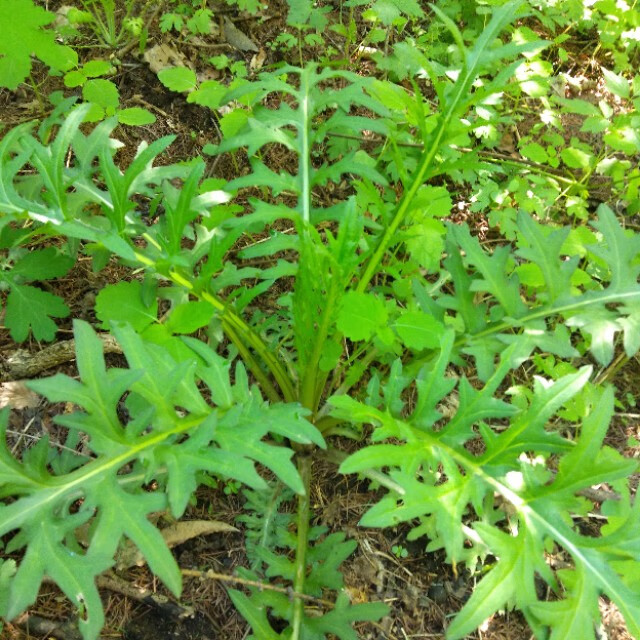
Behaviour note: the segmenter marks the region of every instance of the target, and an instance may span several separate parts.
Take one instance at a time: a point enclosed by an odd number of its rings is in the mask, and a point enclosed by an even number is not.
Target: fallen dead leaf
[[[250,70],[255,72],[260,70],[263,66],[267,56],[265,49],[261,47],[258,53],[253,55],[250,61]]]
[[[173,66],[189,66],[185,57],[182,53],[173,48],[169,44],[163,43],[152,47],[146,50],[143,55],[143,59],[148,63],[152,72],[157,73],[166,68]]]
[[[222,72],[217,69],[213,67],[208,67],[196,73],[198,83],[201,84],[207,81],[214,80],[219,81],[222,77]]]
[[[27,388],[23,381],[13,381],[0,384],[0,408],[8,407],[19,410],[27,408],[33,408],[38,406],[40,400],[38,395],[34,392]]]
[[[194,520],[180,522],[160,530],[160,532],[167,545],[171,548],[198,536],[226,532],[238,532],[236,528],[226,523],[218,521]],[[146,560],[141,552],[134,544],[129,542],[125,546],[118,556],[117,565],[119,569],[123,569],[146,564]]]
[[[500,140],[498,146],[498,150],[504,153],[510,154],[515,152],[516,148],[516,140],[513,134],[509,131],[505,131]]]

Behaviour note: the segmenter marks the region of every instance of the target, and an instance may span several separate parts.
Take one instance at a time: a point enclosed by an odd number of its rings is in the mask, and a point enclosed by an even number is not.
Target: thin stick
[[[333,602],[302,593],[298,593],[289,587],[284,587],[229,575],[215,572],[212,570],[203,571],[188,569],[180,569],[183,576],[190,577],[195,577],[204,580],[213,580],[243,585],[244,586],[257,588],[261,590],[269,590],[284,594],[291,598],[295,598],[316,604],[320,604],[331,609],[335,606]]]

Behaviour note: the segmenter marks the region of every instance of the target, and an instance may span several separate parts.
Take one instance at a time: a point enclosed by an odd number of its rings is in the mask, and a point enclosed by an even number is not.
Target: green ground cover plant
[[[44,28],[55,20],[55,15],[27,0],[3,0],[0,4],[0,11],[3,16],[13,16],[15,20],[3,20],[0,29],[0,87],[14,89],[29,76],[31,69],[31,55],[35,56],[54,71],[66,71],[77,64],[77,52],[70,47],[57,43],[55,30]]]
[[[146,15],[152,7],[152,2],[138,2],[134,0],[126,0],[120,3],[113,0],[81,0],[78,7],[70,7],[67,17],[70,26],[79,31],[89,30],[101,46],[110,49],[115,49],[130,40],[140,38],[144,32]]]
[[[71,88],[81,87],[83,100],[93,105],[85,117],[85,121],[94,122],[101,120],[108,116],[117,115],[118,122],[131,125],[139,125],[152,124],[156,119],[154,115],[146,109],[139,107],[133,107],[125,109],[120,108],[120,98],[117,86],[111,80],[101,77],[115,72],[114,67],[108,62],[104,60],[92,60],[66,73],[64,77],[64,83],[66,87]]]
[[[549,119],[560,109],[584,115],[606,142],[596,150],[551,139],[545,147],[532,136],[520,142],[532,173],[514,186],[516,167],[491,161],[489,144],[512,104],[548,98],[543,53],[554,48],[518,23],[529,14],[518,1],[494,7],[474,3],[473,37],[455,24],[463,5],[430,7],[450,46],[433,57],[418,46],[402,79],[398,59],[411,43],[395,45],[378,79],[320,63],[286,64],[229,84],[198,80],[193,70],[178,67],[159,72],[163,85],[220,114],[221,140],[203,148],[208,158],[245,153],[251,170],[230,181],[208,177],[202,157],[171,164],[157,162],[173,141],[172,136],[141,144],[126,167],[117,163],[119,117],[66,97],[41,123],[26,123],[4,132],[0,145],[0,289],[5,292],[4,321],[14,341],[55,339],[55,319],[69,315],[64,299],[37,286],[65,275],[79,257],[89,256],[96,272],[116,260],[132,278],[103,287],[95,299],[96,326],[73,320],[78,377],[58,373],[28,384],[51,403],[72,403],[77,410],[55,418],[66,434],[65,449],[50,448],[46,437],[17,456],[7,444],[8,409],[0,411],[0,530],[5,558],[0,564],[0,615],[10,621],[34,603],[44,576],[53,579],[76,607],[83,638],[97,639],[105,620],[95,578],[112,566],[124,539],[136,544],[152,571],[176,597],[182,592],[180,568],[149,515],[163,510],[180,519],[199,485],[214,479],[243,485],[248,566],[237,573],[255,583],[287,585],[289,593],[249,586],[228,593],[257,640],[356,640],[355,623],[380,621],[390,610],[383,602],[351,603],[339,567],[358,546],[343,533],[315,525],[310,491],[318,461],[332,462],[340,474],[359,474],[378,492],[361,521],[363,527],[407,527],[409,541],[427,536],[429,551],[443,550],[449,563],[478,580],[472,595],[446,629],[447,638],[462,639],[498,611],[517,607],[536,638],[596,638],[601,595],[616,603],[632,636],[640,638],[639,508],[628,481],[639,465],[603,443],[616,404],[616,388],[595,372],[640,351],[640,236],[603,203],[594,215],[578,202],[546,215],[558,199],[580,198],[594,172],[623,181],[617,192],[634,201],[627,174],[637,149],[635,116],[567,98],[548,103]],[[505,238],[487,248],[468,225],[449,220],[456,188],[500,186],[506,177],[515,196],[511,212],[492,204]],[[372,25],[407,26],[423,9],[379,1],[366,9]],[[603,522],[596,537],[580,528],[595,506],[588,489],[603,483],[613,491],[599,506]],[[637,83],[616,70],[604,73],[607,88],[621,100],[634,101]],[[107,367],[97,329],[113,334],[126,358],[126,368]],[[297,48],[314,29],[312,6],[291,4],[300,14]],[[84,64],[65,76],[67,87],[97,82]],[[267,155],[274,147],[288,155],[287,170],[270,168]],[[526,206],[535,180],[551,189],[535,206]],[[524,383],[518,373],[530,362],[539,375]],[[577,172],[565,179],[553,171],[562,165]],[[551,566],[551,557],[562,556],[562,567]],[[72,454],[82,439],[85,454]],[[540,583],[552,596],[540,597]]]

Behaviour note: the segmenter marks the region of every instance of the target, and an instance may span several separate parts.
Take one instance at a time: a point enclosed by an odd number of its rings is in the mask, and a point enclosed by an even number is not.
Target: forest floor
[[[455,572],[440,552],[425,552],[426,540],[406,541],[407,529],[401,526],[383,531],[358,527],[358,521],[372,501],[372,494],[363,483],[337,474],[334,466],[316,470],[312,499],[318,522],[332,530],[343,531],[358,542],[357,552],[343,565],[346,587],[354,601],[383,600],[391,606],[391,614],[378,624],[363,624],[357,630],[358,638],[380,640],[443,639],[447,622],[462,606],[474,587],[473,580],[463,571]],[[246,63],[255,71],[281,60],[284,54],[261,44],[271,42],[285,29],[286,3],[272,2],[260,16],[231,14],[238,28],[256,44],[257,51],[240,51],[215,34],[186,42],[158,30],[158,15],[150,24],[149,37],[144,55],[134,47],[112,53],[119,61],[117,74],[111,78],[118,86],[122,107],[144,106],[157,117],[155,124],[117,130],[124,145],[117,158],[125,167],[142,140],[150,142],[168,134],[177,138],[159,160],[170,164],[201,155],[204,144],[218,142],[220,133],[211,109],[187,103],[184,95],[167,90],[154,73],[154,46],[162,44],[201,74],[209,73],[202,59],[219,52]],[[204,577],[185,578],[181,605],[193,607],[197,617],[181,621],[136,596],[136,592],[170,595],[143,564],[117,571],[117,583],[101,584],[107,619],[102,638],[132,640],[241,640],[248,635],[248,626],[229,600],[224,582]],[[63,624],[74,616],[73,608],[54,585],[45,584],[29,613],[5,627],[1,640],[60,638],[74,640],[79,636],[73,627]],[[0,378],[0,403],[13,406],[8,432],[16,450],[45,433],[55,442],[57,430],[51,419],[61,409]],[[180,568],[231,574],[235,568],[246,564],[241,531],[196,537],[173,547]],[[70,273],[56,282],[56,293],[62,295],[71,309],[70,317],[96,322],[92,306],[97,293],[105,284],[119,281],[123,273],[115,263],[95,275],[88,260],[80,260]],[[234,525],[236,516],[242,511],[243,497],[232,484],[215,488],[201,487],[184,519],[212,519]],[[12,92],[0,89],[0,112],[4,128],[44,116],[38,95],[28,87]],[[507,612],[494,616],[470,638],[481,640],[528,640],[532,635],[520,613]],[[639,457],[640,447],[630,444],[638,434],[640,413],[629,412],[615,417],[606,442],[628,457]],[[634,357],[621,368],[610,367],[621,395],[640,399],[640,362]],[[602,639],[626,640],[631,638],[615,605],[601,598]],[[239,154],[234,161],[208,159],[208,176],[231,180],[246,169]],[[0,361],[15,357],[16,347],[7,330],[0,328]],[[35,78],[40,96],[63,88],[60,79],[44,75]],[[60,372],[75,375],[75,364],[70,360],[42,370],[39,376]],[[590,55],[575,57],[585,68],[573,70],[574,75],[593,76]],[[72,338],[71,323],[59,322],[58,341]],[[104,55],[102,49],[80,49],[82,62]],[[479,231],[486,229],[486,221],[469,213],[465,219]],[[29,354],[36,354],[44,347],[33,340],[21,346]],[[121,366],[125,360],[117,353],[107,354],[107,365]],[[270,165],[276,172],[287,159],[274,153]],[[353,65],[355,71],[367,73],[367,60],[363,58]],[[502,152],[518,155],[506,136]],[[54,3],[49,3],[50,11],[60,8]],[[311,59],[313,51],[302,53]]]

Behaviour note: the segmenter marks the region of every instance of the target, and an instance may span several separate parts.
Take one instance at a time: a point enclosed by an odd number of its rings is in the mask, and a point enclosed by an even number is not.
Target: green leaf
[[[70,88],[74,88],[82,85],[86,82],[87,78],[84,74],[77,70],[73,70],[66,73],[64,77],[64,83],[66,87]]]
[[[621,291],[628,285],[637,284],[637,278],[640,273],[640,265],[636,259],[640,252],[640,236],[636,234],[630,235],[623,229],[612,210],[607,205],[603,204],[598,207],[598,220],[593,224],[603,235],[605,242],[601,242],[588,246],[589,251],[601,258],[608,267],[611,273],[611,282],[610,287],[611,291]]]
[[[370,340],[377,330],[387,325],[388,314],[383,302],[374,295],[351,291],[344,296],[337,320],[337,327],[346,337],[354,341],[363,340]]]
[[[221,118],[220,117],[219,125],[224,137],[228,138],[234,136],[242,130],[247,123],[250,114],[245,109],[236,109],[227,113]]]
[[[100,484],[101,511],[98,525],[101,544],[96,544],[95,536],[92,541],[97,549],[104,548],[114,550],[115,544],[105,545],[101,542],[110,537],[117,542],[124,533],[138,548],[144,556],[150,568],[178,598],[182,587],[180,570],[158,529],[150,523],[146,516],[148,512],[140,495],[133,495],[123,490],[114,480]],[[152,496],[155,507],[162,507],[164,496]]]
[[[351,603],[347,594],[343,592],[338,596],[334,609],[319,617],[311,617],[307,618],[305,626],[314,632],[326,637],[334,635],[341,640],[358,640],[358,634],[353,630],[351,625],[356,622],[367,621],[377,621],[389,613],[389,607],[381,602],[370,602],[355,604]]]
[[[382,444],[380,445],[371,445],[363,448],[348,457],[339,467],[339,472],[345,474],[358,472],[369,469],[380,468],[388,466],[401,466],[404,461],[412,452],[410,447],[388,444]],[[371,526],[380,526],[375,524]]]
[[[140,379],[131,386],[132,390],[146,402],[140,403],[156,414],[157,428],[172,428],[175,417],[175,405],[180,406],[190,411],[205,416],[211,411],[195,384],[194,371],[197,365],[197,359],[176,362],[164,348],[144,341],[130,324],[114,326],[113,331],[124,352],[131,369],[141,372]]]
[[[134,159],[123,173],[115,164],[110,147],[101,147],[97,152],[100,162],[100,167],[107,189],[107,193],[101,192],[101,203],[104,207],[106,216],[110,220],[117,231],[123,232],[127,224],[126,215],[136,205],[128,198],[138,191],[146,192],[150,183],[156,183],[168,177],[183,177],[186,171],[178,171],[174,168],[168,171],[165,167],[152,167],[153,162],[157,155],[166,149],[174,139],[174,136],[166,136],[152,142],[149,146],[141,145]]]
[[[404,14],[410,17],[420,17],[423,13],[421,7],[416,0],[377,0],[365,14],[368,19],[375,17],[384,25],[388,28],[398,18]]]
[[[203,82],[199,88],[191,92],[187,98],[187,102],[202,105],[214,110],[221,106],[223,96],[228,92],[228,88],[220,82],[214,81],[209,81]]]
[[[426,218],[423,222],[409,226],[406,230],[406,237],[405,244],[413,260],[426,269],[430,271],[438,268],[441,261],[444,250],[444,242],[443,238],[447,231],[440,221]]]
[[[418,393],[418,398],[411,418],[414,423],[421,428],[429,428],[442,417],[442,413],[435,408],[455,387],[458,379],[445,375],[451,358],[455,335],[454,330],[448,329],[441,335],[439,355],[421,369],[416,380],[416,386]]]
[[[141,331],[151,324],[157,321],[158,306],[157,299],[153,300],[151,305],[145,305],[142,296],[142,286],[137,280],[109,285],[102,289],[97,296],[95,308],[96,315],[101,322],[101,327],[105,329],[112,327],[113,323],[128,323],[137,331]]]
[[[120,98],[118,89],[114,83],[108,80],[102,79],[93,79],[87,81],[83,88],[82,94],[85,101],[90,102],[101,107],[106,111],[108,115],[112,115],[118,107]]]
[[[624,338],[623,342],[625,351],[630,358],[640,350],[640,309],[638,304],[631,306],[629,316],[618,320],[624,331]]]
[[[548,159],[548,155],[545,149],[540,144],[536,143],[529,143],[520,148],[521,155],[524,157],[537,163],[546,163]]]
[[[156,121],[156,117],[151,112],[146,109],[138,107],[134,107],[130,108],[122,109],[117,112],[118,121],[122,124],[137,126],[152,124]]]
[[[211,25],[212,11],[207,8],[201,8],[196,10],[190,18],[186,22],[187,27],[193,34],[209,34],[211,30]]]
[[[260,640],[282,640],[282,636],[274,631],[267,618],[267,610],[266,606],[258,607],[244,594],[239,591],[229,589],[228,593],[234,605],[249,624],[254,634],[253,638],[260,638]]]
[[[168,190],[165,200],[166,213],[163,223],[165,234],[168,238],[167,247],[171,255],[176,255],[180,252],[183,235],[186,226],[198,215],[199,211],[194,201],[196,196],[199,181],[202,176],[205,166],[203,161],[199,160],[193,163],[185,180],[180,190]],[[216,194],[224,196],[223,192],[212,192]]]
[[[517,252],[518,255],[530,261],[538,267],[542,276],[546,288],[541,295],[551,301],[570,293],[571,283],[571,277],[577,265],[577,259],[565,261],[561,260],[561,253],[569,232],[569,228],[552,230],[538,223],[529,215],[521,211],[518,215],[517,222],[521,237],[520,247]]]
[[[296,26],[305,24],[308,20],[311,14],[313,6],[311,0],[293,0],[289,3],[289,7],[287,17],[287,23],[291,26]]]
[[[10,293],[7,298],[5,318],[5,324],[9,328],[12,339],[17,342],[25,341],[31,330],[36,340],[52,341],[55,337],[58,328],[51,318],[63,318],[69,316],[69,309],[60,297],[32,286],[12,284]]]
[[[88,103],[90,107],[87,111],[84,118],[84,122],[92,123],[93,122],[98,122],[105,119],[106,115],[107,115],[104,108],[98,104]]]
[[[183,342],[199,356],[201,357],[205,364],[197,367],[197,375],[206,383],[210,390],[212,398],[216,405],[223,408],[231,408],[235,402],[229,377],[230,363],[223,358],[201,341],[191,338],[182,338]]]
[[[205,301],[190,301],[176,306],[171,312],[168,320],[166,324],[167,328],[173,333],[184,334],[189,334],[206,325],[210,322],[214,314],[214,309],[212,305]]]
[[[616,314],[604,307],[595,307],[579,314],[575,314],[566,321],[567,326],[583,328],[591,337],[590,350],[598,362],[603,365],[607,365],[612,361],[614,353],[614,342],[615,334],[622,329],[621,325]]]
[[[575,169],[588,169],[590,166],[593,159],[593,155],[576,148],[568,147],[561,151],[561,157],[564,163],[569,167]]]
[[[615,95],[624,99],[628,99],[630,96],[630,88],[629,83],[626,79],[603,67],[601,67],[604,77],[606,88]]]
[[[31,0],[0,0],[0,61],[0,86],[13,90],[28,76],[31,70],[30,56],[34,55],[54,70],[66,71],[77,65],[78,60],[76,52],[72,48],[56,43],[57,35],[55,31],[42,28],[55,20],[55,15],[34,4]]]
[[[102,343],[88,323],[77,320],[73,322],[77,353],[76,357],[80,381],[61,374],[48,378],[29,382],[29,387],[54,402],[71,402],[85,410],[86,414],[73,414],[66,419],[66,426],[81,431],[89,436],[92,450],[99,454],[107,454],[111,452],[120,452],[125,436],[115,407],[122,396],[140,376],[140,372],[114,369],[106,370]]]
[[[145,341],[162,347],[171,357],[176,363],[193,360],[193,355],[183,342],[170,331],[165,324],[152,324],[144,329],[141,334]]]
[[[596,623],[599,619],[598,594],[597,590],[590,581],[585,571],[580,568],[576,570],[562,569],[558,571],[559,578],[567,590],[564,599],[556,601],[538,602],[529,607],[531,611],[540,622],[549,627],[551,634],[548,640],[564,640],[570,638],[580,638],[586,640],[595,640]]]
[[[31,529],[29,547],[11,584],[7,616],[10,620],[34,602],[38,588],[45,574],[55,581],[66,595],[76,606],[80,615],[79,626],[85,638],[96,638],[102,629],[104,619],[100,597],[94,582],[95,576],[107,569],[113,562],[107,554],[97,552],[89,556],[83,556],[72,551],[61,543],[65,532],[62,526],[49,522],[42,521]]]
[[[414,221],[418,222],[435,217],[444,217],[450,215],[453,204],[451,196],[446,187],[436,187],[427,185],[419,189],[409,211],[409,217]]]
[[[93,78],[108,74],[113,71],[113,67],[111,63],[105,60],[95,59],[97,60],[91,60],[85,63],[82,67],[82,73],[88,78]]]
[[[74,264],[74,260],[70,257],[62,254],[52,247],[48,247],[44,249],[36,251],[32,251],[23,255],[13,266],[11,273],[12,275],[20,275],[25,281],[44,280],[56,278],[64,276]]]
[[[458,640],[477,629],[485,620],[514,596],[519,600],[526,601],[532,590],[536,594],[529,565],[534,554],[541,551],[540,543],[536,544],[526,531],[521,531],[516,539],[485,523],[477,523],[474,527],[499,559],[494,568],[475,586],[472,596],[447,628],[446,640]]]
[[[434,349],[439,346],[445,330],[442,324],[430,315],[416,311],[411,311],[403,314],[396,320],[393,326],[403,342],[410,349],[422,350],[427,348]]]
[[[205,471],[221,478],[235,480],[257,490],[263,490],[268,486],[261,476],[256,472],[255,467],[250,459],[232,451],[223,451],[212,447],[204,448],[196,442],[194,446],[190,446],[195,437],[190,438],[188,442],[179,446],[174,444],[161,448],[157,453],[157,462],[166,464],[170,474],[167,486],[167,492],[172,514],[177,518],[182,516],[192,496],[199,484],[201,472]],[[215,421],[214,414],[209,422],[209,428]]]
[[[473,280],[471,284],[471,291],[487,291],[491,293],[504,309],[507,315],[516,318],[522,315],[526,309],[520,295],[519,283],[515,277],[508,273],[511,254],[509,247],[501,247],[494,250],[493,254],[489,256],[482,248],[477,238],[471,236],[467,227],[461,226],[450,227],[460,247],[465,251],[467,261],[473,265],[482,276],[482,279]]]
[[[197,85],[197,81],[195,73],[190,69],[186,67],[171,67],[160,71],[157,76],[164,86],[173,91],[178,92],[193,91]]]
[[[163,13],[160,19],[160,29],[163,34],[173,29],[179,32],[183,26],[183,19],[181,15],[167,12],[168,13]]]
[[[548,489],[560,499],[561,493],[567,493],[572,498],[582,487],[613,481],[632,473],[638,466],[633,460],[628,460],[609,447],[603,448],[603,442],[608,430],[610,418],[613,412],[614,396],[612,387],[608,387],[599,395],[597,404],[582,424],[579,440],[570,452],[560,460],[558,471],[553,483]]]
[[[319,360],[318,365],[321,371],[328,372],[334,370],[342,354],[343,350],[342,345],[331,341],[326,341],[322,348],[322,354]]]
[[[12,558],[7,560],[0,560],[0,616],[6,618],[6,614],[8,603],[9,590],[10,582],[16,571],[16,562]],[[0,625],[0,631],[2,631],[2,627]]]

